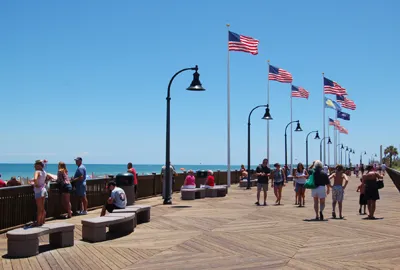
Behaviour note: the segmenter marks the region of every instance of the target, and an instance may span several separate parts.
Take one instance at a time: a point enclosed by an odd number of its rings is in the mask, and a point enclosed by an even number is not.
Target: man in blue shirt
[[[75,182],[76,194],[79,197],[82,204],[80,215],[85,215],[87,214],[87,210],[88,202],[86,195],[86,169],[84,165],[82,163],[82,159],[81,157],[77,157],[76,159],[75,157],[75,162],[78,167],[73,178],[72,177],[71,182]]]

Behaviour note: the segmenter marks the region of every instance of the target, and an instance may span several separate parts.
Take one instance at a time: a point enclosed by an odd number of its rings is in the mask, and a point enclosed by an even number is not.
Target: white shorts
[[[321,199],[326,197],[326,195],[325,186],[320,186],[314,189],[312,189],[312,198],[317,197]]]
[[[196,187],[196,185],[185,185],[187,186],[184,185],[180,188],[183,189],[195,189]]]

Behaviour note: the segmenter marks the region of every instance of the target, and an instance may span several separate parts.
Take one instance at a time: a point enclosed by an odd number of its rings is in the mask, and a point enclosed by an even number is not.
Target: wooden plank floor
[[[232,186],[226,198],[209,198],[192,201],[181,201],[178,194],[174,194],[174,206],[162,206],[160,197],[143,200],[138,203],[153,205],[150,223],[138,225],[134,233],[95,244],[86,243],[81,240],[81,219],[87,217],[75,217],[67,222],[75,223],[75,247],[52,250],[48,245],[48,237],[41,238],[41,253],[35,257],[20,259],[6,259],[6,235],[0,235],[0,269],[141,269],[145,270],[168,269],[319,269],[400,269],[400,195],[389,178],[385,178],[385,188],[381,190],[381,199],[377,204],[376,216],[382,218],[377,220],[363,220],[363,216],[358,215],[358,195],[355,191],[360,179],[352,178],[345,195],[344,210],[345,220],[329,220],[331,209],[331,197],[328,196],[325,214],[327,222],[309,222],[314,216],[310,191],[306,191],[306,208],[298,208],[294,206],[294,195],[292,183],[283,189],[283,206],[273,206],[274,196],[272,191],[268,192],[270,206],[254,206],[256,189],[247,190]],[[89,216],[98,216],[100,211],[92,211]]]

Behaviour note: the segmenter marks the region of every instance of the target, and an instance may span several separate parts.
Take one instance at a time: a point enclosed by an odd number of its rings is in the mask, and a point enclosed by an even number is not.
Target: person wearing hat
[[[275,163],[274,165],[275,169],[273,171],[270,175],[271,181],[272,179],[271,188],[274,188],[274,193],[276,197],[276,205],[281,205],[282,191],[283,186],[285,186],[286,180],[285,174],[283,170],[281,168],[279,163]]]
[[[84,165],[82,163],[82,157],[78,157],[74,159],[76,164],[78,167],[73,178],[72,177],[71,182],[75,182],[76,194],[80,199],[81,204],[82,204],[80,213],[81,215],[85,215],[87,214],[87,210],[88,202],[86,195],[86,169]]]
[[[101,212],[101,216],[105,216],[107,210],[110,214],[111,213],[116,209],[125,209],[125,208],[127,204],[126,195],[123,189],[116,187],[116,183],[114,181],[110,181],[107,186],[108,188],[111,192],[110,196],[107,201],[107,202],[103,207]]]

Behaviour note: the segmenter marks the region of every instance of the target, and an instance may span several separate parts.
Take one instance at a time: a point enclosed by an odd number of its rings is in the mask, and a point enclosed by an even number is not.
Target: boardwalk
[[[25,259],[12,259],[0,258],[0,269],[141,269],[145,270],[162,269],[308,269],[400,269],[400,194],[388,178],[385,179],[385,187],[381,192],[381,199],[378,203],[376,216],[384,218],[379,220],[364,220],[358,214],[358,195],[355,191],[359,180],[352,176],[345,198],[345,220],[329,220],[325,222],[308,222],[303,220],[314,217],[309,191],[307,191],[305,208],[294,207],[293,189],[291,184],[284,189],[283,206],[255,206],[255,189],[245,190],[232,186],[226,198],[209,198],[193,201],[180,201],[178,194],[174,194],[174,206],[158,205],[162,201],[159,197],[141,201],[140,203],[153,205],[151,223],[140,224],[132,234],[98,243],[92,244],[81,241],[81,216],[67,221],[76,224],[74,247],[47,251],[47,237],[42,239],[42,251],[38,256]],[[0,255],[6,255],[6,240],[4,235],[0,235]],[[331,209],[329,196],[325,213],[326,218],[330,216]],[[273,192],[269,192],[269,204],[274,200]],[[92,211],[89,216],[97,216],[100,211]]]

